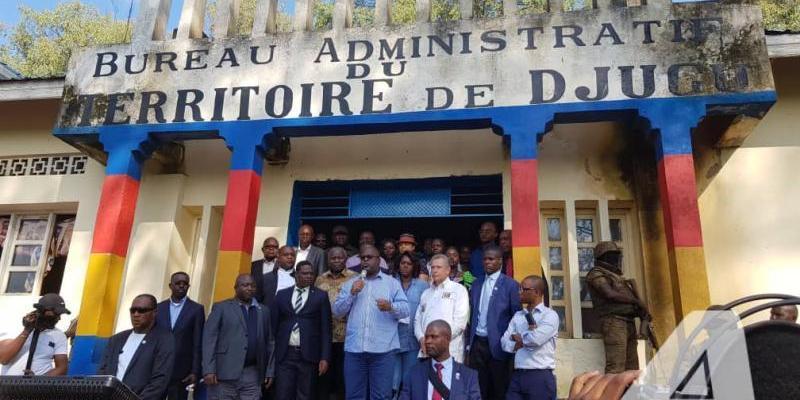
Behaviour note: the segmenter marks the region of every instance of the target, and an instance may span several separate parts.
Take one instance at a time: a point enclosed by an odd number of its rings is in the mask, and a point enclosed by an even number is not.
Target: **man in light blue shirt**
[[[408,300],[398,281],[380,271],[380,257],[377,248],[371,245],[363,245],[360,251],[362,266],[362,274],[351,279],[343,285],[333,307],[334,316],[341,318],[348,316],[344,348],[345,352],[344,369],[346,399],[362,400],[366,398],[373,400],[391,399],[392,393],[392,385],[395,357],[394,352],[399,348],[398,321],[409,316]]]
[[[527,304],[526,308],[517,312],[512,319],[501,341],[503,349],[508,352],[515,353],[514,370],[508,390],[506,398],[510,400],[535,398],[533,399],[556,400],[556,382],[554,374],[556,337],[559,329],[559,319],[558,314],[543,304],[545,289],[544,281],[541,277],[532,275],[525,278],[520,285],[520,292],[521,302]]]

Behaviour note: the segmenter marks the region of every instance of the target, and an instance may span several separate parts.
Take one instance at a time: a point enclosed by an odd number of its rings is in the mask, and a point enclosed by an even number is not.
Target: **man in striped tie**
[[[450,344],[452,333],[450,325],[445,320],[435,320],[428,324],[425,332],[424,341],[426,353],[430,358],[422,361],[412,368],[404,380],[399,400],[477,400],[481,399],[477,372],[453,360],[450,354]]]
[[[331,308],[327,293],[312,286],[316,277],[316,270],[310,262],[302,261],[297,264],[295,274],[296,284],[280,291],[276,295],[271,308],[274,314],[273,329],[276,334],[276,352],[275,363],[276,367],[275,390],[277,399],[288,400],[299,400],[316,399],[316,379],[327,371],[331,357]]]

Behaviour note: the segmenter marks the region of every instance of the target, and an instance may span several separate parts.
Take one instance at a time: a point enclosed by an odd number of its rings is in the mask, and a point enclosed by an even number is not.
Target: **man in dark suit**
[[[435,320],[428,324],[425,333],[424,342],[426,354],[430,357],[414,366],[405,378],[400,395],[400,400],[441,400],[445,398],[463,400],[481,400],[477,372],[457,362],[450,356],[449,349],[452,332],[448,323],[443,320]]]
[[[174,362],[174,341],[169,331],[155,325],[156,307],[156,298],[149,294],[142,294],[134,298],[130,310],[132,329],[121,332],[111,337],[106,346],[98,371],[98,375],[109,375],[116,376],[143,400],[162,400],[165,396]]]
[[[171,291],[170,298],[159,303],[156,310],[156,325],[172,333],[175,343],[175,361],[167,393],[168,400],[185,400],[188,396],[186,386],[195,384],[201,375],[201,362],[202,332],[205,321],[205,315],[204,306],[197,303],[188,298],[187,293],[190,286],[188,273],[182,272],[175,272],[170,279],[169,287]]]
[[[210,314],[203,333],[202,369],[210,400],[260,400],[262,384],[268,387],[272,384],[272,373],[269,369],[270,351],[269,345],[271,334],[270,312],[267,306],[260,304],[254,299],[255,284],[250,274],[242,274],[237,277],[235,285],[235,297],[215,304]]]
[[[273,237],[269,237],[262,243],[262,251],[264,258],[251,262],[251,274],[258,285],[262,277],[266,274],[272,272],[275,268],[279,247],[279,243],[277,239]]]
[[[283,246],[278,250],[278,254],[273,271],[265,274],[253,276],[256,285],[255,298],[258,302],[267,305],[271,304],[274,298],[276,293],[280,290],[294,285],[294,267],[296,255],[295,249],[290,246]]]
[[[313,227],[307,224],[303,224],[298,231],[298,240],[299,244],[296,250],[296,254],[295,265],[302,261],[307,261],[311,263],[315,270],[315,275],[320,275],[325,272],[325,252],[320,248],[312,244],[315,236]]]
[[[512,355],[504,351],[501,344],[501,339],[515,313],[521,309],[518,283],[500,271],[503,265],[502,249],[495,245],[488,245],[483,248],[483,261],[485,276],[477,279],[472,285],[470,295],[471,318],[468,344],[469,348],[469,365],[478,371],[481,395],[484,400],[503,400],[509,383]]]
[[[332,327],[331,322],[331,308],[327,293],[312,286],[316,277],[314,265],[307,261],[302,261],[296,265],[296,285],[279,291],[271,307],[273,314],[273,330],[276,336],[276,375],[275,390],[276,398],[284,400],[304,400],[316,398],[317,377],[327,372],[331,358]]]

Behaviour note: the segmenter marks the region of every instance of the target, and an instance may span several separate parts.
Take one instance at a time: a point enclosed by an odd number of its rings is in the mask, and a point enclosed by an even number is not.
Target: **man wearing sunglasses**
[[[124,383],[143,400],[161,400],[166,396],[166,392],[174,362],[174,339],[168,330],[155,326],[157,299],[149,294],[139,294],[133,301],[129,310],[132,325],[132,329],[121,332],[111,337],[107,345],[98,371],[99,375],[114,375]]]

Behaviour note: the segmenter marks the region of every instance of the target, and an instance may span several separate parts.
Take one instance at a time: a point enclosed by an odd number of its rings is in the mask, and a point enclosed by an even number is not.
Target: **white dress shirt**
[[[116,376],[120,381],[122,381],[133,357],[136,351],[146,335],[145,333],[137,333],[132,331],[126,341],[121,352],[118,357],[118,364]]]
[[[296,251],[295,266],[302,261],[304,261],[307,259],[311,246],[312,245],[308,245],[305,250],[298,246],[296,249]]]
[[[292,275],[292,270],[285,270],[282,268],[278,268],[277,272],[278,278],[276,288],[276,293],[281,290],[295,285],[295,280]]]
[[[451,388],[452,377],[454,369],[453,361],[453,357],[451,357],[441,363],[443,367],[441,371],[442,375],[441,379],[444,385],[449,389]],[[428,384],[427,399],[432,399],[433,394],[434,390],[433,384],[428,379]],[[432,367],[436,372],[435,365],[438,362],[434,359],[430,360]]]
[[[421,294],[419,306],[416,313],[414,325],[414,333],[418,341],[422,340],[429,323],[436,320],[444,320],[451,326],[452,338],[450,344],[450,355],[458,362],[463,362],[464,339],[463,334],[469,319],[469,297],[465,287],[446,278],[439,286],[432,285]]]
[[[556,339],[560,321],[556,312],[540,303],[531,311],[536,326],[531,330],[525,316],[528,310],[524,309],[517,312],[510,322],[508,328],[501,339],[502,348],[507,352],[515,354],[514,364],[516,369],[534,369],[538,370],[547,369],[554,370],[555,366]],[[514,352],[516,342],[510,337],[514,334],[520,334],[524,346]]]
[[[486,276],[482,289],[481,297],[479,303],[479,310],[478,321],[476,329],[476,333],[480,336],[487,337],[488,333],[487,327],[488,321],[487,317],[489,304],[497,281],[501,273],[500,269],[494,273]]]
[[[179,301],[176,304],[170,296],[170,308],[169,306],[171,328],[174,329],[176,322],[179,317],[182,310],[186,302],[187,297],[185,296]]]
[[[296,287],[292,292],[291,302],[291,306],[293,309],[299,295],[302,299],[302,305],[300,309],[304,308],[307,302],[309,294],[310,289],[311,288],[307,287],[303,289],[302,295],[300,295]],[[294,330],[294,328],[291,332],[289,340],[289,346],[293,346],[295,347],[300,346],[300,329]]]
[[[273,261],[268,261],[265,259],[263,263],[262,274],[264,274],[264,275],[273,271],[275,267],[275,259],[271,260]]]

